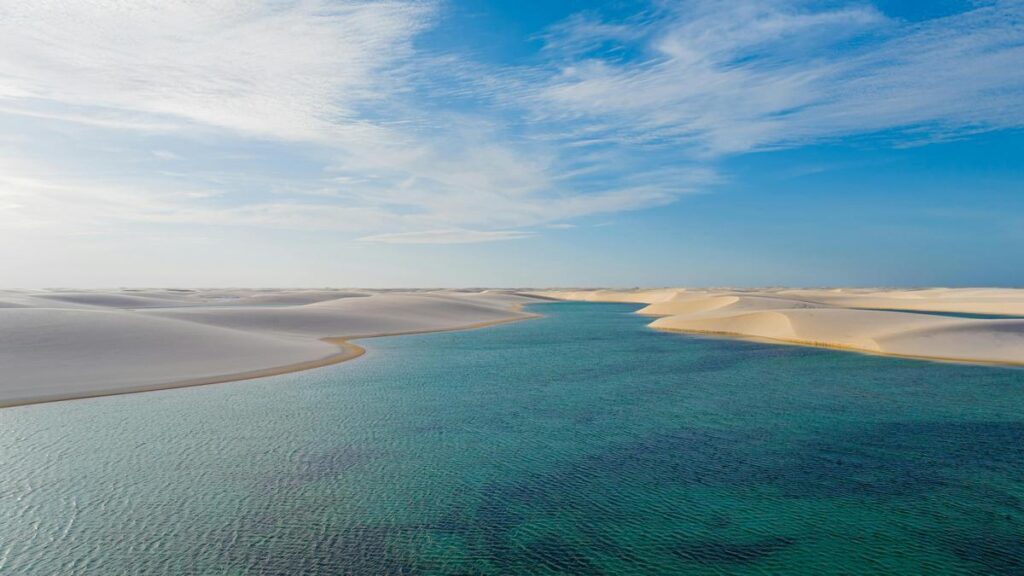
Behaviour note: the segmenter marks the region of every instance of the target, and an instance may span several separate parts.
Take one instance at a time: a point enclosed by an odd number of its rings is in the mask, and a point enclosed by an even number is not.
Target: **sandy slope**
[[[649,325],[657,329],[753,337],[798,344],[850,349],[875,353],[973,362],[1024,363],[1024,319],[990,319],[964,318],[911,312],[928,311],[1011,315],[1024,312],[1024,290],[1004,289],[936,289],[915,290],[836,289],[832,290],[676,290],[666,289],[623,291],[542,291],[538,295],[573,300],[648,303],[637,313],[659,317]]]
[[[364,291],[222,291],[112,291],[0,291],[0,406],[239,379],[313,367],[353,357],[360,349],[345,343],[343,338],[456,329],[528,317],[516,309],[531,298],[501,293],[484,294],[447,292],[375,293]]]
[[[147,316],[177,319],[207,325],[232,328],[245,331],[320,338],[342,336],[349,337],[449,329],[456,326],[495,321],[510,317],[509,303],[502,300],[481,299],[457,294],[375,294],[365,298],[347,298],[291,307],[237,307],[227,308],[201,307],[145,311],[138,312]]]

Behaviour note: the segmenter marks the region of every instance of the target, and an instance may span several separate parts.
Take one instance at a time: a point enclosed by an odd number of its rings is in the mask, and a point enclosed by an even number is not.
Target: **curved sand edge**
[[[381,337],[473,330],[496,325],[541,317],[541,314],[521,312],[522,303],[515,303],[502,308],[512,316],[497,319],[461,325],[424,329],[371,333],[321,338],[317,340],[338,347],[338,352],[320,358],[257,369],[133,386],[121,386],[83,390],[71,390],[25,397],[0,399],[0,408],[133,393],[225,383],[274,376],[320,368],[358,358],[366,353],[366,349],[350,341]]]
[[[528,313],[519,316],[456,327],[431,330],[420,330],[392,333],[384,333],[320,339],[341,348],[340,352],[320,359],[250,371],[133,387],[125,387],[103,390],[93,390],[86,393],[68,393],[6,401],[0,401],[0,408],[126,394],[226,383],[280,375],[314,369],[340,363],[360,357],[366,353],[366,349],[349,340],[384,337],[475,330],[490,326],[543,317],[539,314]],[[510,312],[519,312],[522,306],[517,304]]]
[[[84,393],[72,393],[54,394],[32,398],[0,401],[0,408],[87,398],[146,392],[167,389],[207,385],[273,376],[312,369],[339,363],[359,357],[365,353],[365,349],[342,339],[330,339],[326,338],[321,340],[338,346],[342,351],[320,359],[243,372],[190,379],[165,383],[150,384],[131,387],[121,387],[88,391]]]
[[[1003,361],[976,359],[966,360],[961,358],[940,356],[908,354],[883,351],[833,343],[809,340],[774,338],[734,332],[656,327],[651,328],[663,332],[735,339],[771,344],[819,348],[868,355],[959,364],[1016,367],[1024,367],[1024,361],[1007,360]]]

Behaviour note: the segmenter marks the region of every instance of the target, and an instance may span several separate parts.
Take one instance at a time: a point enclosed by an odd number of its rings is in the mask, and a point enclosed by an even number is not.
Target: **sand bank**
[[[834,348],[878,354],[951,361],[1024,365],[1024,318],[987,319],[946,316],[921,312],[1009,315],[1024,313],[1024,290],[987,288],[967,289],[934,288],[914,290],[837,289],[827,290],[784,289],[762,290],[698,290],[668,289],[613,291],[541,291],[537,295],[569,300],[642,303],[649,304],[637,313],[658,317],[649,326],[661,330],[747,337],[793,344]]]
[[[0,291],[0,406],[4,406],[240,380],[314,368],[361,356],[363,349],[349,341],[357,338],[475,328],[535,316],[518,310],[530,297],[504,293],[426,292],[197,290],[157,291]]]

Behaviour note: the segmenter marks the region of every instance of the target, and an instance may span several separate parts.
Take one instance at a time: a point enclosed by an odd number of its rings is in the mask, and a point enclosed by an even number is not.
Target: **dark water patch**
[[[944,486],[973,471],[1000,469],[1010,472],[1024,462],[1024,422],[915,422],[911,423],[888,423],[850,430],[840,430],[831,438],[823,438],[805,447],[778,470],[777,483],[791,496],[819,495],[840,496],[845,495],[884,496],[917,494]]]
[[[773,537],[750,543],[741,543],[715,540],[699,541],[685,541],[675,545],[672,549],[672,553],[684,560],[701,564],[726,568],[730,565],[739,564],[750,564],[760,562],[795,543],[794,539],[782,537]]]
[[[359,466],[364,466],[380,455],[374,453],[368,449],[350,445],[342,445],[319,451],[305,451],[292,462],[277,468],[265,477],[259,484],[264,492],[271,498],[277,493],[291,491],[314,483],[335,481]]]
[[[591,504],[586,497],[593,492],[592,485],[599,479],[616,479],[617,484],[644,483],[650,486],[665,486],[675,484],[714,484],[750,482],[755,466],[737,453],[745,434],[737,436],[727,432],[692,429],[681,429],[668,434],[657,434],[564,464],[548,473],[510,480],[507,484],[492,486],[483,496],[485,501],[530,507],[556,506],[563,511],[575,507],[587,508]]]
[[[521,554],[517,554],[512,562],[503,562],[502,569],[511,569],[511,573],[526,574],[541,568],[564,574],[594,575],[603,573],[584,551],[572,545],[556,535],[546,535],[527,544]]]
[[[910,497],[948,489],[970,473],[1013,473],[1024,460],[1024,424],[991,422],[961,423],[886,423],[863,429],[839,430],[834,437],[820,437],[810,442],[783,442],[776,431],[681,428],[669,433],[651,435],[563,465],[544,475],[535,475],[492,486],[482,495],[491,516],[480,521],[508,530],[520,520],[511,510],[521,510],[525,519],[535,510],[552,509],[585,518],[597,508],[596,501],[609,492],[643,490],[656,494],[690,486],[718,487],[731,490],[768,489],[786,498]],[[1020,510],[1020,497],[986,485],[986,500],[1002,509]],[[695,515],[691,509],[668,506],[647,513],[690,522]],[[612,522],[620,513],[624,522],[632,521],[629,512],[612,506],[599,509],[603,518]],[[703,520],[729,523],[729,518],[718,513]]]
[[[1024,533],[1020,533],[1015,536],[996,535],[972,536],[959,539],[951,546],[957,557],[978,567],[977,574],[1002,575],[1011,575],[1018,576],[1024,573]]]
[[[812,348],[791,346],[786,346],[710,336],[674,333],[666,333],[670,340],[661,342],[669,346],[658,349],[661,353],[679,355],[678,344],[673,340],[699,340],[700,355],[695,355],[681,366],[682,373],[688,375],[713,372],[728,371],[745,364],[769,361],[797,360],[814,356],[823,352]]]
[[[365,464],[373,458],[373,454],[367,449],[349,445],[342,445],[326,451],[307,453],[300,459],[292,475],[294,479],[304,482],[313,482],[331,478],[341,474],[356,466]]]
[[[591,478],[598,474],[640,477],[645,481],[658,483],[712,485],[748,483],[763,475],[764,468],[751,449],[765,437],[762,432],[721,429],[680,428],[668,433],[652,434],[639,441],[628,443],[606,452],[589,457],[576,469],[567,474],[571,477]],[[567,479],[557,477],[556,483]]]

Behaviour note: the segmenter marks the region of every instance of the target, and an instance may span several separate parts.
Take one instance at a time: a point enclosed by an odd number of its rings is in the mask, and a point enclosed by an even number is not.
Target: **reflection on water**
[[[255,381],[0,410],[0,574],[597,574],[685,572],[695,574],[1024,573],[1024,370],[944,364],[654,332],[625,304],[558,303],[535,306],[546,318],[480,330],[364,341],[370,353],[355,362]]]

